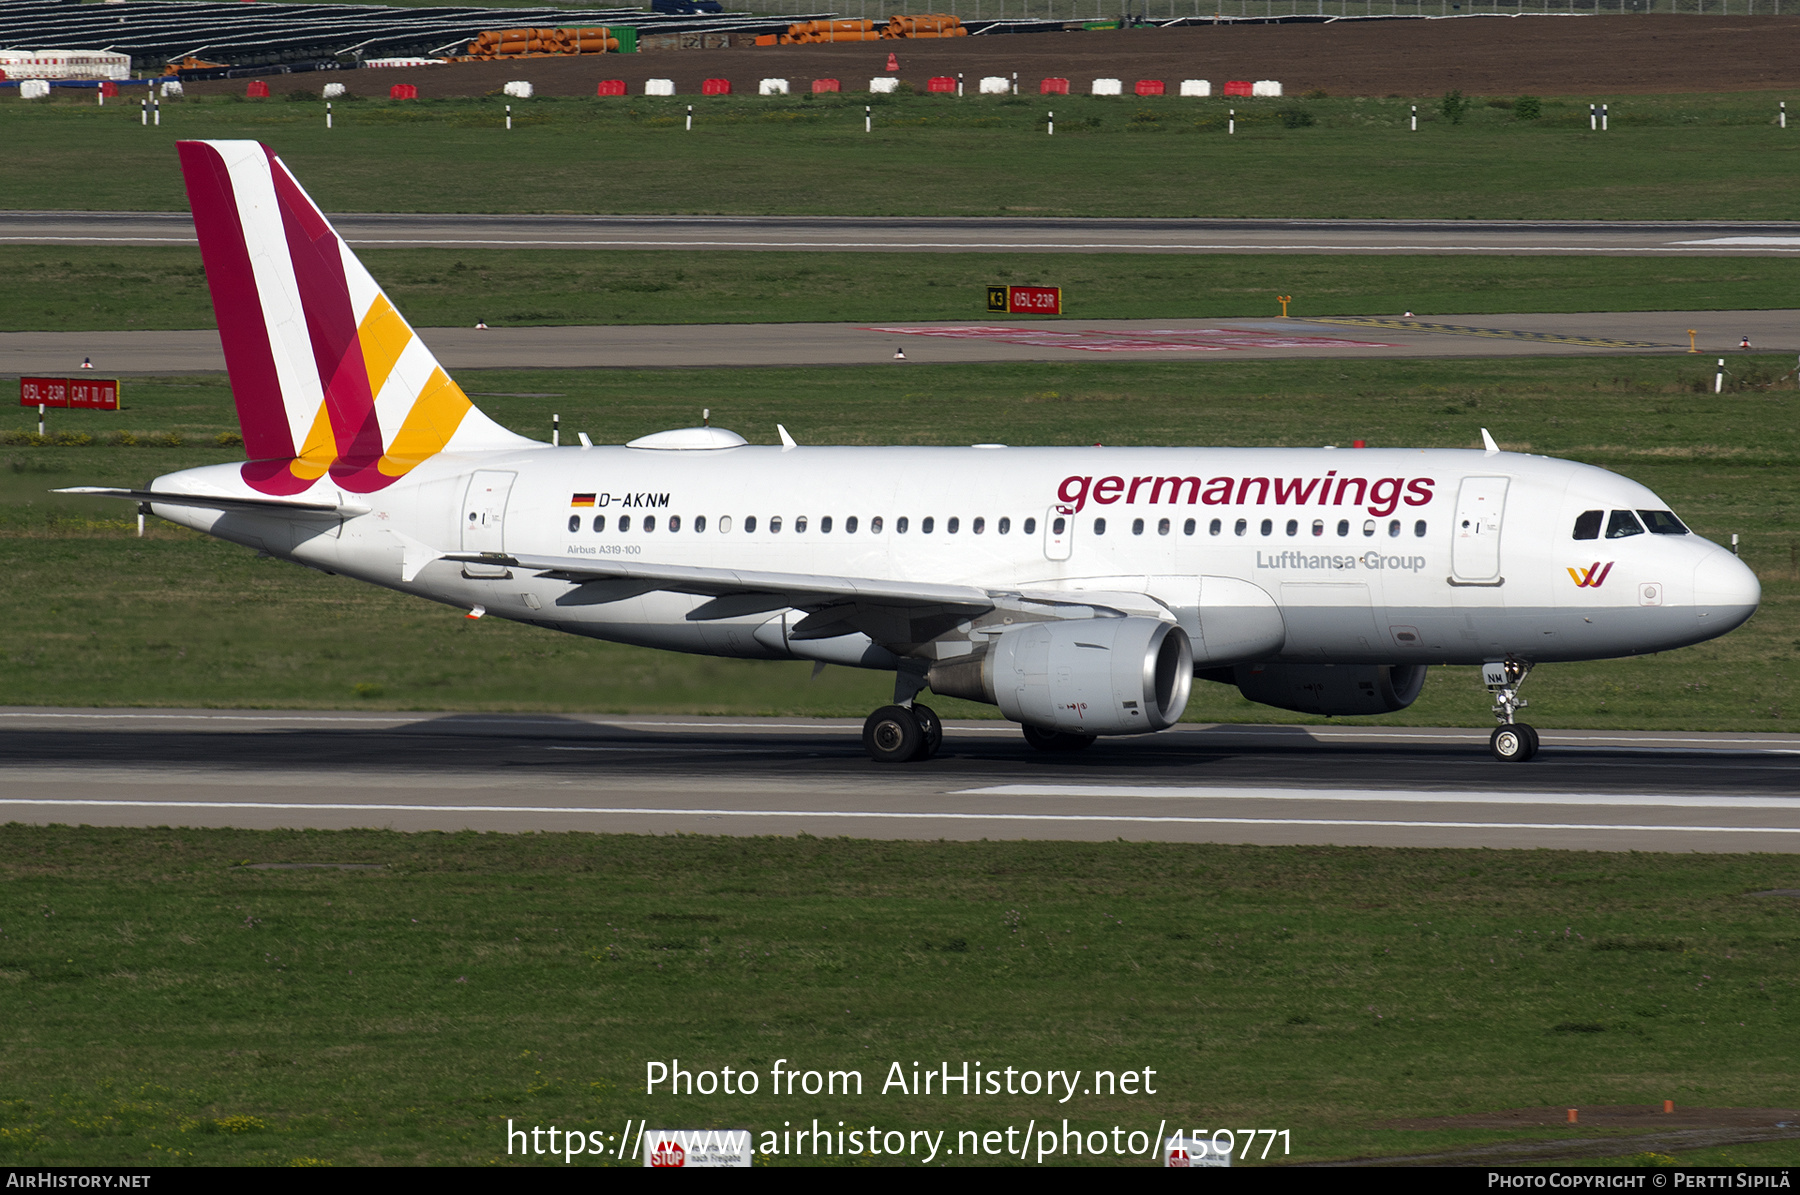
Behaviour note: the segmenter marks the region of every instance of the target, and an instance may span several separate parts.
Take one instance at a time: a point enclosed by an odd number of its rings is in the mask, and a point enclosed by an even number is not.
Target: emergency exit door
[[[476,471],[471,477],[462,509],[461,547],[465,553],[501,553],[505,551],[504,523],[510,489],[516,477],[513,471]],[[467,564],[464,569],[466,576],[507,576],[505,567]]]
[[[1501,580],[1501,534],[1506,495],[1510,479],[1505,477],[1472,477],[1463,479],[1459,490],[1452,541],[1451,573],[1454,581],[1472,584],[1498,584]]]

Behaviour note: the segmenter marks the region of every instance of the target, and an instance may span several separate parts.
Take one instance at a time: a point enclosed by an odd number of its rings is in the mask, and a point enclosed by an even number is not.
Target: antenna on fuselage
[[[703,408],[703,426],[710,427],[710,408]]]
[[[1488,430],[1485,427],[1481,429],[1481,434],[1486,455],[1490,456],[1499,453],[1500,449]]]

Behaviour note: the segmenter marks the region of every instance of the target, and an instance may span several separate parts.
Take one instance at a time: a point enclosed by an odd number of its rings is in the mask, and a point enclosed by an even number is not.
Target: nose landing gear
[[[1509,657],[1503,661],[1484,663],[1483,668],[1483,683],[1494,696],[1494,715],[1500,724],[1490,737],[1490,750],[1497,761],[1504,762],[1526,762],[1539,751],[1539,734],[1533,727],[1515,721],[1515,713],[1529,704],[1516,694],[1533,667],[1529,662]]]

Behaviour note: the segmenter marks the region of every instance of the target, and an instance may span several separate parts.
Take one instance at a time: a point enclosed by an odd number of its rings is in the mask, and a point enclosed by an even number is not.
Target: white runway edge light
[[[1181,97],[1210,97],[1212,93],[1211,85],[1208,80],[1195,80],[1191,79],[1181,81],[1179,93]]]

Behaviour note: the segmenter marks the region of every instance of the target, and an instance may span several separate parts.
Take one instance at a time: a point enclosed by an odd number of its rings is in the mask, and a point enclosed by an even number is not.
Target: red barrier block
[[[945,93],[954,94],[956,90],[956,78],[947,76],[939,76],[928,79],[928,93]]]
[[[1228,81],[1224,83],[1223,95],[1227,97],[1249,97],[1253,95],[1253,84],[1249,81]]]
[[[720,78],[710,78],[703,81],[702,96],[731,95],[731,84],[728,79]],[[623,81],[617,81],[620,86],[622,95]]]
[[[625,81],[617,79],[602,80],[598,83],[596,95],[601,97],[616,96],[623,96],[627,94]]]
[[[267,82],[260,80],[252,80],[246,85],[246,98],[267,98],[271,94]]]
[[[1043,78],[1040,83],[1040,95],[1068,95],[1070,86],[1068,78]]]
[[[407,100],[417,98],[418,92],[416,85],[402,83],[391,85],[390,90],[390,98],[394,100]]]
[[[118,84],[113,81],[102,81],[99,85],[98,89],[101,95],[109,98],[116,97],[119,93]]]
[[[813,79],[812,84],[812,90],[814,94],[827,93],[841,93],[840,80],[832,78],[830,79]]]
[[[1160,96],[1165,94],[1165,83],[1160,80],[1137,80],[1134,92],[1139,96]]]

